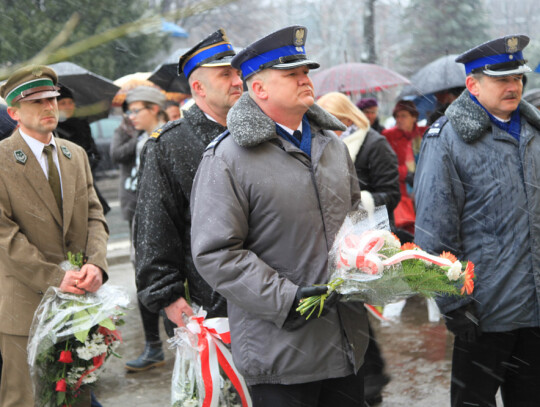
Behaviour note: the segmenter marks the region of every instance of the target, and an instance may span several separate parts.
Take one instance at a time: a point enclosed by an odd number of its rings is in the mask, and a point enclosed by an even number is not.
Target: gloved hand
[[[408,172],[405,179],[405,183],[412,187],[414,186],[414,181],[415,173],[413,172]]]
[[[296,310],[303,298],[307,298],[312,296],[325,294],[328,290],[328,286],[324,285],[319,285],[315,286],[303,286],[299,287],[296,293],[296,299],[293,303],[282,328],[289,330],[294,330],[306,324],[309,320],[305,319],[307,315],[302,315]],[[325,315],[330,307],[332,307],[339,299],[340,295],[335,290],[325,299],[323,310],[321,316]]]
[[[479,321],[476,315],[474,303],[472,302],[462,307],[458,308],[443,315],[446,323],[447,329],[460,339],[466,342],[474,342],[481,334],[479,326]]]

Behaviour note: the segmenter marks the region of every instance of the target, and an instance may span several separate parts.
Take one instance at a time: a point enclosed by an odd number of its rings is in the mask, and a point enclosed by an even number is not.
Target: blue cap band
[[[521,51],[510,54],[505,54],[493,55],[484,57],[465,63],[465,68],[467,76],[472,70],[482,67],[486,65],[490,65],[521,60],[524,60],[523,55]]]
[[[287,45],[258,55],[248,60],[241,64],[241,70],[244,78],[246,78],[252,74],[260,70],[261,65],[263,65],[269,62],[276,61],[276,65],[280,63],[278,58],[289,56],[303,54],[301,55],[305,55],[305,49],[303,46],[297,47],[291,45]]]
[[[194,69],[198,67],[198,64],[216,54],[228,51],[233,51],[233,48],[231,44],[227,42],[228,43],[220,43],[203,50],[200,52],[193,55],[190,59],[186,61],[182,69],[187,79],[191,73]]]

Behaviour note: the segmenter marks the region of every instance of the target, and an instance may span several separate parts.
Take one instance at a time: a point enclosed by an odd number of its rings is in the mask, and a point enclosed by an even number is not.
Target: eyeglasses
[[[126,112],[127,116],[136,115],[143,110],[147,109],[147,107],[142,107],[144,108],[129,110]]]

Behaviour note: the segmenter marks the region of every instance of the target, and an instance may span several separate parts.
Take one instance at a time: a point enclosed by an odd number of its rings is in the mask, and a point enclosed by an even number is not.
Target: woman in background
[[[335,132],[346,144],[355,167],[361,191],[361,199],[365,207],[370,207],[386,205],[391,227],[393,229],[393,211],[400,199],[399,179],[397,157],[385,138],[370,127],[368,118],[343,94],[336,92],[332,92],[321,97],[318,101],[319,105],[337,118],[348,127],[345,132]],[[364,364],[365,372],[365,401],[369,406],[382,402],[382,390],[391,378],[385,373],[385,363],[370,324],[369,326],[370,340],[366,351]]]

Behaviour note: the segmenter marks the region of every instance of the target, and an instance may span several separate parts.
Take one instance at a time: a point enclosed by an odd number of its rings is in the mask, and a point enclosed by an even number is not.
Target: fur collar
[[[276,137],[276,133],[275,122],[265,114],[253,100],[248,93],[244,93],[234,106],[230,110],[227,117],[228,128],[233,138],[237,144],[243,147],[250,147],[255,146]],[[315,104],[308,109],[307,113],[309,121],[322,129],[335,130],[344,130],[347,128],[337,119],[331,115],[316,104]]]
[[[465,90],[447,109],[445,115],[451,123],[456,133],[460,135],[466,143],[470,143],[474,142],[484,135],[490,129],[492,125],[489,117],[484,110],[471,99],[469,91]],[[521,115],[526,121],[540,131],[540,111],[526,101],[522,100],[519,106]]]

